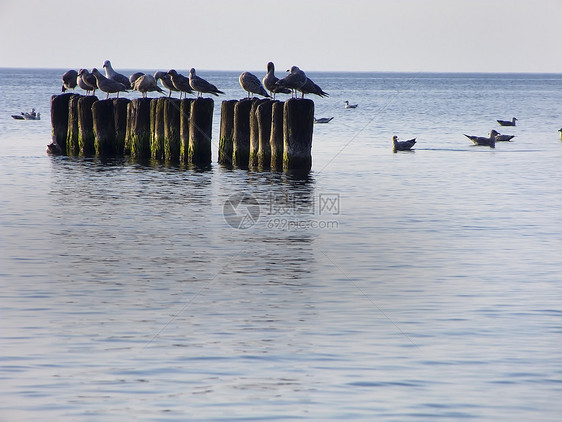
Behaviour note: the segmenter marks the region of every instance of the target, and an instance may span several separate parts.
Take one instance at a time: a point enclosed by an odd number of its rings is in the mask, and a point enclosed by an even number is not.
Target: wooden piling
[[[252,100],[248,99],[244,99],[237,103],[234,108],[234,124],[233,147],[233,165],[242,168],[247,168],[249,164],[250,144],[250,113],[252,105]]]
[[[272,112],[273,100],[266,100],[258,105],[256,109],[256,113],[258,128],[258,166],[263,169],[269,169],[271,165],[271,151],[270,140],[272,121]]]
[[[72,156],[74,155],[78,155],[79,151],[78,134],[78,100],[81,96],[78,94],[71,94],[71,95],[68,101],[68,127],[66,139],[66,155]]]
[[[165,97],[164,126],[165,137],[164,148],[164,155],[166,160],[175,162],[179,161],[180,157],[181,144],[180,139],[180,112],[181,103],[179,99]]]
[[[78,141],[80,153],[81,155],[88,156],[95,154],[95,139],[93,127],[92,104],[98,100],[98,98],[94,96],[81,96],[78,100]]]
[[[193,164],[204,166],[211,164],[212,151],[211,150],[212,126],[212,121],[214,105],[213,99],[209,98],[197,98],[192,102],[191,107],[189,142],[188,161]]]
[[[191,112],[192,102],[195,100],[191,98],[185,98],[180,101],[180,161],[185,162],[189,162],[189,144],[190,128]]]
[[[259,105],[269,100],[263,99],[254,98],[252,101],[252,106],[250,112],[250,145],[249,162],[249,166],[254,167],[258,166],[259,135],[258,123],[257,114],[257,109]]]
[[[309,99],[297,99],[293,98],[286,101],[284,105],[284,143],[283,166],[284,170],[310,170],[312,166],[312,158],[311,154],[313,127],[314,123],[314,102]]]
[[[271,170],[283,170],[283,152],[284,148],[283,127],[284,103],[276,100],[272,105],[272,114],[270,136],[271,158]]]
[[[234,110],[237,100],[224,100],[221,105],[221,111],[220,134],[218,156],[218,163],[227,166],[231,166],[233,161],[233,146],[234,124]]]
[[[68,94],[52,95],[50,104],[51,110],[51,116],[52,136],[53,140],[59,145],[62,153],[66,155],[67,148],[66,143],[69,119],[68,117],[69,113],[69,100],[73,94],[67,93]]]
[[[150,98],[138,98],[132,100],[128,106],[128,123],[126,139],[126,144],[130,145],[131,157],[138,159],[143,159],[150,158],[151,154],[150,143]]]
[[[158,160],[162,160],[164,157],[165,129],[164,112],[165,114],[165,97],[162,97],[150,100],[150,121],[151,143],[151,157]]]
[[[93,129],[95,137],[95,141],[94,145],[96,154],[102,156],[112,156],[116,154],[117,150],[115,135],[114,112],[113,108],[114,104],[112,99],[107,99],[105,100],[97,101],[92,106]]]
[[[115,132],[115,153],[118,157],[124,154],[130,155],[130,150],[125,152],[125,140],[127,125],[127,108],[130,100],[126,98],[114,98],[113,101],[113,113]]]

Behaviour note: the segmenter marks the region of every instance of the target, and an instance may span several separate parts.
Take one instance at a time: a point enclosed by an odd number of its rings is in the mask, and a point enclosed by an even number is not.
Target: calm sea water
[[[310,75],[331,97],[315,100],[317,117],[335,117],[330,124],[314,126],[313,169],[307,176],[225,169],[215,163],[209,171],[196,171],[165,164],[46,156],[45,147],[50,141],[49,97],[60,92],[61,70],[0,69],[0,418],[1,422],[46,420],[115,421],[379,420],[384,421],[455,420],[558,421],[562,408],[562,146],[557,130],[562,127],[562,75],[323,73]],[[235,72],[198,72],[227,93],[215,102],[213,161],[217,156],[220,100],[244,97]],[[493,128],[515,136],[513,143],[498,143],[496,149],[473,146],[462,134],[485,135]],[[416,152],[392,154],[391,136],[417,137]],[[232,218],[232,207],[241,194],[253,199],[254,206],[236,209],[250,221]],[[41,121],[16,121],[9,116],[34,107],[43,114]],[[495,119],[519,118],[516,128],[499,128]],[[345,99],[360,105],[354,111],[342,107]]]

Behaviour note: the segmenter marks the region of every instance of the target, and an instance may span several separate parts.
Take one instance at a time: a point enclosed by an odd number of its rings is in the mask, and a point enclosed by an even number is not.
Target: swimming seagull
[[[314,122],[317,123],[329,123],[333,118],[334,117],[330,117],[318,118],[314,117]]]
[[[94,75],[90,74],[87,69],[81,69],[78,73],[78,85],[89,94],[91,90],[93,95],[95,95],[95,90],[98,89],[97,83]]]
[[[124,85],[126,89],[131,89],[131,84],[129,78],[121,74],[116,72],[112,67],[110,60],[106,60],[103,65],[105,69],[106,76],[107,78],[115,81],[120,83]]]
[[[224,94],[224,92],[217,89],[217,87],[196,75],[196,70],[193,68],[191,68],[189,78],[189,83],[192,89],[197,92],[197,98],[201,94],[205,93],[209,93],[218,96],[218,94]]]
[[[498,133],[495,138],[496,142],[503,142],[508,141],[506,142],[511,142],[511,139],[515,137],[515,135],[500,134]]]
[[[305,94],[313,94],[317,95],[321,97],[325,97],[329,95],[329,94],[325,92],[316,84],[309,78],[307,78],[305,84],[299,89],[298,90],[302,93],[302,97],[303,99]]]
[[[255,75],[249,72],[242,72],[239,77],[239,82],[241,86],[244,90],[248,92],[248,99],[251,95],[256,94],[265,97],[271,97],[267,93],[261,82],[259,80]]]
[[[190,83],[189,79],[183,75],[178,73],[175,69],[172,69],[167,72],[171,79],[171,81],[176,90],[180,92],[180,100],[182,92],[192,94],[193,92]]]
[[[91,72],[96,79],[97,85],[100,90],[107,93],[106,99],[108,99],[110,93],[117,93],[117,98],[119,98],[119,92],[124,91],[128,91],[125,85],[121,83],[111,79],[109,79],[104,76],[95,68]]]
[[[398,140],[398,136],[393,136],[392,141],[393,139],[393,148],[394,152],[399,151],[409,151],[413,147],[416,142],[416,138],[404,141],[400,141]]]
[[[296,66],[292,66],[287,72],[290,72],[287,76],[281,79],[276,82],[276,86],[282,88],[286,88],[291,89],[294,96],[296,90],[299,90],[306,83],[307,79],[305,72],[300,69]]]
[[[161,71],[157,71],[156,73],[155,71],[154,77],[156,81],[160,80],[162,84],[165,88],[169,90],[169,94],[168,97],[172,97],[171,96],[172,91],[177,92],[178,92],[178,89],[176,89],[172,82],[171,76],[166,72]],[[181,93],[180,91],[180,95],[181,97]]]
[[[77,85],[77,79],[78,73],[77,71],[72,69],[73,70],[69,70],[63,74],[62,78],[63,82],[62,88],[62,92],[64,92],[71,89],[74,91],[74,90]]]
[[[518,119],[514,117],[513,117],[511,121],[499,120],[497,120],[500,126],[516,126],[516,123],[515,123]]]
[[[161,93],[165,95],[165,92],[158,86],[155,78],[151,75],[142,74],[144,75],[135,80],[134,89],[141,92],[143,98],[147,98],[147,92],[152,92],[156,91]]]
[[[358,104],[350,104],[349,101],[346,100],[344,103],[345,104],[345,108],[354,109],[352,108],[357,108]]]
[[[290,94],[292,89],[279,87],[276,83],[280,80],[275,76],[274,71],[275,73],[275,68],[273,62],[269,62],[267,65],[267,73],[264,77],[262,81],[265,88],[272,94],[275,100],[275,93]]]
[[[475,145],[484,146],[488,146],[491,148],[495,148],[496,138],[496,136],[500,134],[495,130],[491,130],[489,134],[489,137],[483,137],[467,135],[465,133],[465,136],[471,140]]]

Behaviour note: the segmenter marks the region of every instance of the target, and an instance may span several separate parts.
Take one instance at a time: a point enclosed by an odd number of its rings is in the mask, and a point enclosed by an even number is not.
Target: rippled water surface
[[[44,150],[50,141],[49,98],[60,91],[60,70],[0,69],[0,422],[48,420],[98,421],[273,420],[523,420],[557,421],[562,410],[562,145],[557,130],[562,127],[562,75],[319,73],[310,75],[331,97],[315,100],[317,117],[335,117],[330,124],[314,126],[313,170],[306,175],[226,169],[216,164],[204,171],[159,162],[137,163],[127,159],[103,161],[93,157],[49,157]],[[244,97],[235,73],[198,72],[227,93],[215,101],[213,161],[217,156],[220,100]],[[235,194],[251,196],[258,205],[245,229],[235,228],[227,207]],[[472,146],[462,134],[485,135],[493,128],[515,136],[513,143],[498,143],[496,149]],[[404,139],[417,137],[416,152],[392,153],[390,139],[395,134]],[[16,121],[9,116],[34,107],[43,114],[41,121]],[[499,128],[495,119],[519,118],[515,128]],[[345,99],[360,106],[352,111],[342,107]]]

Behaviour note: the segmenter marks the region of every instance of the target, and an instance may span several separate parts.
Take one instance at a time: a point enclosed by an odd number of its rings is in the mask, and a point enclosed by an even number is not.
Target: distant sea
[[[60,93],[62,70],[0,68],[0,421],[248,421],[291,420],[318,421],[433,421],[437,420],[558,421],[562,410],[562,146],[562,74],[531,74],[309,73],[310,77],[331,96],[314,99],[316,117],[334,117],[330,123],[314,125],[313,168],[307,175],[224,168],[216,164],[221,100],[245,97],[238,83],[239,72],[198,71],[226,94],[215,99],[212,168],[203,172],[161,162],[139,163],[127,159],[101,160],[95,157],[50,157],[44,152],[51,135],[50,96]],[[486,136],[491,129],[515,136],[512,142],[498,143],[495,149],[474,146],[463,134]],[[392,153],[391,136],[417,140],[414,152]],[[9,116],[33,108],[42,114],[39,121],[14,120]],[[237,207],[240,195],[253,198],[254,207]],[[500,127],[495,119],[518,119],[516,127]],[[344,109],[343,101],[359,104],[356,109]],[[231,219],[233,210],[251,220]]]

